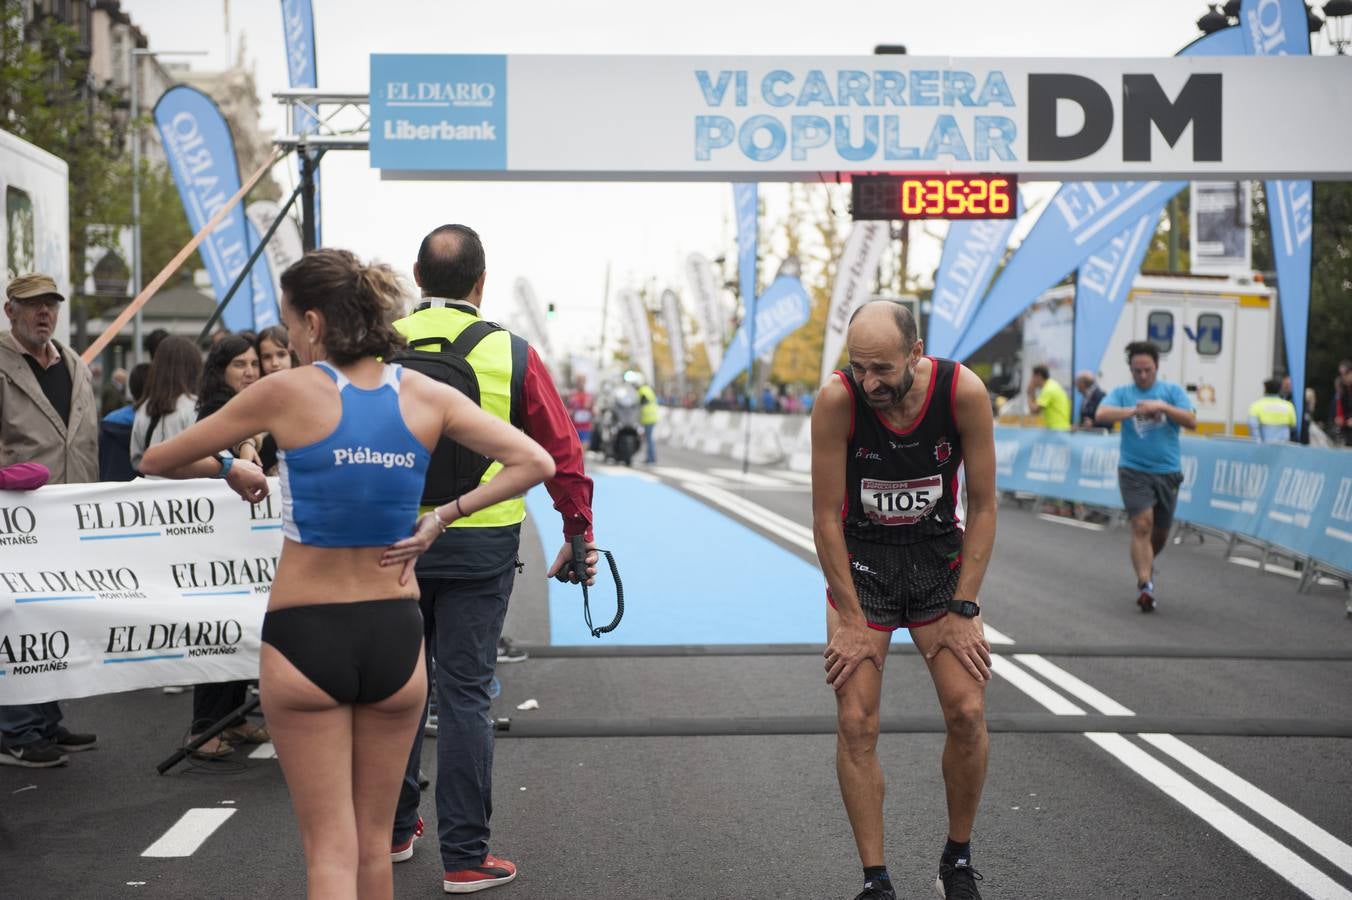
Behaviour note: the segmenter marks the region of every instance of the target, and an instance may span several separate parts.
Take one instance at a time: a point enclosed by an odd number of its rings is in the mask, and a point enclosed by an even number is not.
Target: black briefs
[[[308,679],[340,703],[374,703],[386,699],[403,687],[414,674],[424,639],[424,628],[418,600],[414,598],[393,599],[294,606],[266,612],[262,628],[262,638],[290,661]]]

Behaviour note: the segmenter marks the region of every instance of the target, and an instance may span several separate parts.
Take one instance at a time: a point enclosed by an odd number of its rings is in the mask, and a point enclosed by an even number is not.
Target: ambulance
[[[68,166],[63,160],[7,132],[0,131],[0,193],[3,197],[4,209],[0,222],[0,287],[19,274],[39,272],[52,276],[65,296],[70,297],[69,209]],[[70,303],[62,303],[55,338],[68,346],[70,333]],[[0,323],[6,331],[8,323]]]
[[[1160,349],[1159,378],[1183,385],[1197,409],[1198,434],[1248,436],[1247,413],[1250,403],[1264,394],[1264,381],[1273,375],[1276,351],[1276,292],[1256,278],[1148,274],[1137,276],[1098,368],[1099,382],[1105,391],[1132,381],[1123,348],[1132,341],[1150,340]],[[1074,286],[1067,284],[1050,289],[1024,314],[1021,368],[1025,385],[1034,365],[1048,364],[1054,378],[1072,391],[1073,373],[1069,371],[1073,325]],[[1018,413],[1018,405],[1012,403],[1010,413]],[[1000,417],[1021,421],[1023,416]]]

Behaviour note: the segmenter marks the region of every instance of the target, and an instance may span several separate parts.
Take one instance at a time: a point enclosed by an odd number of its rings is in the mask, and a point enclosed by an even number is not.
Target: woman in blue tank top
[[[142,472],[177,477],[223,476],[232,466],[231,458],[212,455],[264,430],[277,440],[283,504],[284,542],[263,626],[260,664],[261,702],[295,808],[305,850],[309,898],[392,897],[389,843],[397,797],[412,739],[427,697],[422,625],[412,564],[450,521],[525,492],[554,473],[551,456],[521,432],[486,412],[453,388],[381,360],[404,343],[390,323],[400,312],[402,289],[388,266],[365,266],[347,250],[314,250],[282,274],[282,315],[303,366],[261,379],[230,400],[220,411],[145,454]],[[419,518],[417,512],[430,452],[443,435],[504,464],[493,479]],[[230,480],[244,499],[255,502],[267,494],[267,481],[249,466]]]

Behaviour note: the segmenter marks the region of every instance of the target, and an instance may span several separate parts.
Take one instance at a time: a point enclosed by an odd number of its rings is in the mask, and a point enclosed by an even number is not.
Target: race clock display
[[[861,175],[852,177],[852,216],[854,220],[955,219],[1011,219],[1017,217],[1017,177],[1012,175]]]

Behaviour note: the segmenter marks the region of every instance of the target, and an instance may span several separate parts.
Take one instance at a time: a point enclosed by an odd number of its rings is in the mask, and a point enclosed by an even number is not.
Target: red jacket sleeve
[[[563,519],[563,532],[565,539],[581,534],[589,541],[593,540],[591,506],[593,494],[593,481],[585,474],[583,451],[577,432],[549,373],[533,347],[528,347],[526,372],[523,387],[523,423],[525,433],[542,446],[555,461],[555,475],[545,485]]]

